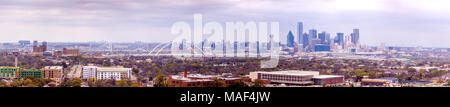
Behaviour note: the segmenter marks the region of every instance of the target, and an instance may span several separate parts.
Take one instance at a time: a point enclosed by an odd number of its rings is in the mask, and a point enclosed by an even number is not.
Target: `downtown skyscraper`
[[[335,44],[336,43],[342,48],[344,48],[344,33],[336,33],[336,36],[334,42],[335,40]]]
[[[297,25],[297,35],[298,39],[297,37],[298,43],[299,44],[303,44],[303,36],[302,38],[303,34],[303,23],[302,22],[298,22]]]
[[[354,44],[358,44],[359,40],[359,29],[353,29],[353,33],[351,35],[351,42]]]
[[[296,43],[298,43],[297,47],[299,51],[303,52],[304,50],[304,46],[305,42],[304,44],[303,29],[303,24],[302,22],[298,22],[297,25],[297,38],[298,42]]]
[[[290,47],[294,47],[294,36],[292,32],[290,30],[287,36],[287,46]]]
[[[308,40],[308,48],[307,46],[308,50],[309,51],[313,51],[315,42],[314,41],[318,38],[317,31],[318,30],[312,29],[310,30],[309,31],[309,32],[307,36]]]

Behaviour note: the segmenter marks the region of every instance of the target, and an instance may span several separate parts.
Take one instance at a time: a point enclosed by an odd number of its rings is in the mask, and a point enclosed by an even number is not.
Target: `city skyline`
[[[161,0],[141,1],[137,0],[123,1],[106,1],[102,0],[92,1],[84,1],[26,0],[2,1],[0,13],[3,14],[0,20],[0,35],[9,37],[0,40],[0,42],[16,42],[20,40],[33,40],[53,42],[78,42],[101,41],[128,42],[140,41],[147,42],[168,42],[177,36],[170,34],[170,28],[174,22],[179,21],[191,22],[193,13],[203,13],[205,21],[216,21],[221,22],[234,21],[280,21],[280,42],[285,43],[285,36],[290,30],[294,35],[296,41],[298,41],[297,22],[303,22],[303,32],[314,29],[318,32],[326,31],[334,37],[341,32],[347,37],[356,28],[361,30],[360,39],[361,44],[366,44],[372,46],[378,46],[384,42],[387,46],[428,47],[438,47],[449,48],[450,32],[445,30],[450,27],[450,19],[450,8],[444,5],[450,2],[443,0],[430,1],[418,0],[414,2],[403,0],[369,0],[365,1],[351,0],[331,0],[315,1],[293,0],[278,1],[266,0],[254,0],[242,1],[238,0],[218,1],[205,0],[199,1],[186,0],[175,2]]]

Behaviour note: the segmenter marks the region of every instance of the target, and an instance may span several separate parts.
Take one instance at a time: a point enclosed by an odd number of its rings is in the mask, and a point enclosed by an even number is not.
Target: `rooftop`
[[[362,82],[391,82],[389,80],[381,79],[362,79]]]
[[[45,66],[44,69],[63,69],[63,67],[61,66]]]
[[[317,71],[300,71],[294,70],[290,70],[288,71],[275,71],[271,72],[263,71],[257,71],[258,73],[271,74],[287,75],[300,76],[305,76],[309,75],[318,76],[319,74],[319,72]]]
[[[223,77],[219,75],[211,75],[195,74],[187,74],[189,75],[185,75],[188,77],[184,77],[184,75],[171,75],[171,78],[175,80],[181,80],[187,82],[191,82],[208,81],[214,81],[213,78],[217,78],[223,80],[228,80],[241,79],[239,78],[231,78]]]
[[[97,67],[97,72],[127,72],[131,70],[131,68],[116,67]]]
[[[13,67],[1,66],[0,68],[20,68],[18,67]]]
[[[319,79],[323,79],[334,78],[345,77],[341,75],[321,75],[313,77],[313,78]]]

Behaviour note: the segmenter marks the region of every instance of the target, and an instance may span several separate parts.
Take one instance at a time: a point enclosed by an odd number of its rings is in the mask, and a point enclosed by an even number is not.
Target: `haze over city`
[[[76,42],[99,41],[131,42],[135,41],[150,42],[168,42],[177,36],[170,34],[170,29],[173,23],[180,21],[192,22],[194,13],[203,14],[204,22],[213,21],[221,22],[252,21],[280,22],[281,41],[286,42],[285,37],[290,29],[296,34],[296,22],[303,22],[305,31],[313,28],[319,31],[326,31],[334,37],[338,31],[349,35],[355,27],[360,29],[360,41],[364,44],[377,46],[383,43],[390,46],[406,46],[443,47],[448,48],[450,44],[450,9],[448,0],[363,0],[287,0],[179,0],[175,1],[169,0],[79,0],[68,1],[54,0],[0,0],[0,35],[3,37],[0,42],[16,42],[20,40],[34,40],[54,42]]]

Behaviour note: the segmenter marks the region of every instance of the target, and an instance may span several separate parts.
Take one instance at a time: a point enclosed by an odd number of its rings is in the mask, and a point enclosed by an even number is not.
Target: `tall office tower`
[[[332,40],[329,42],[330,50],[330,51],[334,52],[337,48],[336,47],[334,40]]]
[[[303,40],[302,44],[303,42],[303,48],[306,48],[309,44],[309,35],[306,33],[305,32],[302,36]]]
[[[287,46],[290,47],[294,47],[294,36],[290,30],[287,36]]]
[[[237,57],[238,47],[238,43],[239,42],[235,41],[233,46],[234,48],[234,57]]]
[[[204,46],[206,45],[206,41],[208,40],[204,39],[201,43],[201,50],[203,54],[204,50]]]
[[[245,43],[244,41],[244,47],[245,57],[248,57],[249,55],[250,49],[249,51],[250,42],[246,41]]]
[[[313,52],[317,51],[315,49],[316,45],[324,45],[322,44],[321,44],[321,40],[318,38],[313,38],[312,41],[311,48],[312,52]]]
[[[355,44],[359,43],[359,29],[353,29],[352,38],[352,43]]]
[[[273,43],[273,35],[269,35],[269,39],[267,45],[267,50],[271,50]]]
[[[351,32],[350,37],[350,43],[355,44],[354,42],[353,42],[355,37],[353,32],[352,34]]]
[[[195,44],[194,40],[191,40],[191,44],[190,42],[191,46],[190,48],[191,54],[191,56],[194,57],[195,53]]]
[[[223,40],[222,41],[223,45],[222,43],[223,47],[222,45],[223,52],[223,56],[226,57],[226,42],[227,41]]]
[[[256,43],[257,52],[256,50],[257,54],[258,59],[260,56],[260,44],[258,40]]]
[[[318,34],[318,38],[319,38],[321,44],[325,44],[326,40],[326,32],[322,32]]]
[[[297,34],[298,38],[297,37],[298,42],[296,43],[300,44],[303,44],[303,36],[302,38],[303,34],[303,23],[302,22],[298,22],[298,30],[297,28],[298,31],[297,32],[298,36]]]
[[[215,50],[216,46],[215,47],[215,42],[212,42],[211,45],[211,50]]]
[[[344,39],[344,33],[336,33],[335,42],[336,43],[338,43],[341,47],[343,45]]]
[[[351,46],[352,45],[351,41],[352,37],[347,35],[346,37],[345,35],[344,42],[344,46],[343,46],[345,50],[348,50]],[[352,33],[351,35],[353,35]]]
[[[186,39],[182,39],[179,49],[182,50],[183,50],[186,44]]]
[[[317,35],[317,30],[313,29],[312,29],[310,30],[309,31],[309,35],[313,37],[311,38],[318,38]]]
[[[313,51],[314,46],[313,41],[313,40],[317,38],[317,30],[313,29],[312,29],[310,31],[309,29],[308,39],[309,44],[308,42],[308,44],[309,48],[308,46],[309,50]]]

